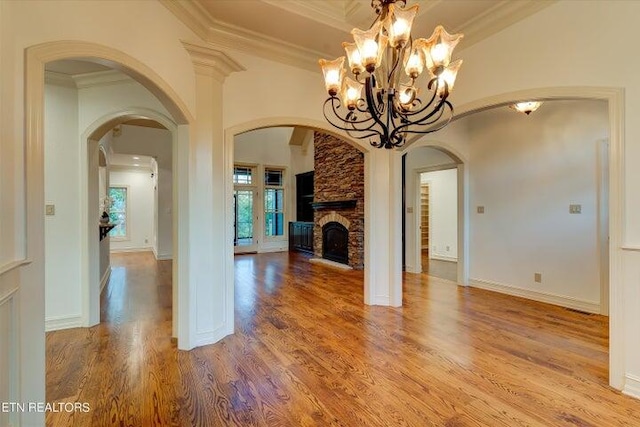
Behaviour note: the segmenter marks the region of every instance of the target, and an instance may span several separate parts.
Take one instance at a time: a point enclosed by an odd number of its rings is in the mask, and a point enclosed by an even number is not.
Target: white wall
[[[46,326],[47,330],[58,329],[81,326],[81,286],[79,256],[69,256],[80,253],[80,235],[77,227],[80,222],[79,193],[79,163],[80,143],[77,130],[78,122],[78,94],[75,88],[53,85],[45,85],[45,202],[55,206],[55,215],[45,217],[45,292]],[[95,232],[97,233],[97,217],[96,222]]]
[[[607,103],[599,101],[556,101],[546,103],[537,111],[529,116],[517,114],[506,107],[473,115],[468,118],[471,156],[470,169],[470,261],[471,282],[480,286],[495,284],[558,297],[558,303],[584,303],[598,313],[600,296],[599,260],[597,253],[597,181],[596,154],[598,141],[608,138]],[[569,204],[581,204],[582,214],[569,214]],[[534,273],[542,273],[542,283],[534,283]],[[485,214],[477,214],[477,206],[484,206]]]
[[[127,238],[123,239],[110,237],[111,252],[127,251],[152,250],[154,215],[154,182],[149,169],[123,169],[112,167],[110,174],[110,187],[124,186],[128,188]]]
[[[121,125],[121,132],[119,136],[112,139],[112,145],[113,151],[120,154],[143,155],[153,157],[157,163],[158,170],[157,182],[157,222],[155,222],[151,243],[155,254],[158,259],[171,259],[173,251],[173,229],[172,216],[173,201],[172,192],[173,188],[172,153],[172,136],[170,130],[128,125]]]
[[[429,187],[429,258],[457,262],[458,252],[458,184],[457,180],[458,170],[454,168],[445,170],[422,173],[420,177],[421,183],[427,183]]]

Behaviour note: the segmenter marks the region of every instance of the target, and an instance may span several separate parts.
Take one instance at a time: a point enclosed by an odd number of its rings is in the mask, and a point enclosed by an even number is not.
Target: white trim
[[[147,252],[153,252],[153,248],[152,246],[148,246],[146,247],[122,248],[118,249],[111,249],[110,252],[111,254],[126,253]]]
[[[287,240],[286,245],[282,246],[270,247],[264,247],[257,251],[257,253],[267,253],[284,252],[288,252],[288,242]]]
[[[13,270],[21,267],[22,266],[29,264],[31,261],[27,259],[24,259],[20,260],[12,261],[1,266],[0,267],[0,276],[5,274]]]
[[[110,277],[111,271],[111,266],[108,266],[103,275],[100,282],[100,292],[101,294],[103,290],[106,285],[107,284]]]
[[[11,299],[12,299],[14,295],[18,292],[19,288],[19,286],[15,286],[7,291],[6,293],[0,295],[0,306],[6,303]]]
[[[458,258],[456,257],[450,257],[441,255],[431,254],[431,251],[430,253],[430,259],[448,262],[452,262],[456,263],[458,262]]]
[[[233,325],[231,325],[231,330],[229,330],[228,324],[226,328],[225,325],[220,325],[213,330],[206,331],[202,332],[196,332],[194,339],[194,347],[198,347],[212,344],[217,342],[221,340],[227,336],[233,333]]]
[[[600,304],[596,302],[584,300],[572,297],[565,296],[527,289],[512,285],[495,282],[481,279],[471,278],[469,282],[470,286],[513,296],[520,297],[582,311],[596,314],[600,313]]]
[[[132,83],[136,81],[120,71],[114,70],[106,70],[104,71],[94,72],[75,75],[71,77],[78,89],[82,89],[101,86],[106,86],[124,83]]]
[[[77,89],[76,83],[73,78],[69,75],[61,73],[45,70],[45,84],[50,85],[60,86],[70,88]]]
[[[622,393],[635,398],[640,399],[640,377],[630,374],[625,375],[625,384]]]
[[[63,316],[57,316],[49,317],[45,319],[45,332],[74,328],[81,327],[83,326],[83,319],[81,314],[75,314],[77,315]]]

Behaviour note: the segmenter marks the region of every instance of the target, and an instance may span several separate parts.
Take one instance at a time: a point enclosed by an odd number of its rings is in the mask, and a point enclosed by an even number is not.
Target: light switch
[[[477,206],[477,213],[480,214],[484,214],[485,210],[484,206]]]
[[[569,213],[572,214],[581,214],[581,205],[579,204],[571,204],[569,207]]]
[[[49,204],[45,205],[45,212],[46,216],[54,216],[55,214],[55,205],[53,204]]]

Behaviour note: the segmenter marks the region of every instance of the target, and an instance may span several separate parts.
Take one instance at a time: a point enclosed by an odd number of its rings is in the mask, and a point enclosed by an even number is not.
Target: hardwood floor
[[[455,282],[457,282],[457,262],[445,261],[433,259],[429,259],[428,250],[423,250],[421,258],[422,268],[422,272],[436,278],[445,279]]]
[[[103,323],[93,328],[47,333],[47,400],[89,402],[90,413],[47,413],[47,426],[57,426],[501,426],[640,426],[640,402],[607,387],[607,318],[471,288],[464,288],[424,275],[405,275],[404,305],[401,309],[363,306],[362,271],[344,272],[309,263],[299,254],[275,253],[236,256],[236,333],[218,343],[187,352],[177,351],[170,338],[170,263],[156,263],[149,253],[113,256],[114,271],[102,300]]]

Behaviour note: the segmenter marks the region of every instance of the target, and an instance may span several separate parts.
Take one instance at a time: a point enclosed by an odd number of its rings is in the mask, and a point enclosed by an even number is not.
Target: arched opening
[[[225,179],[225,191],[229,200],[233,200],[236,189],[233,180],[233,172],[236,165],[234,157],[234,145],[237,136],[261,129],[281,127],[288,127],[304,129],[312,131],[318,131],[345,141],[359,151],[364,157],[364,163],[365,189],[370,179],[371,172],[368,159],[369,147],[360,141],[355,141],[345,134],[337,132],[333,129],[329,128],[326,123],[300,118],[285,117],[283,118],[276,118],[262,119],[239,125],[225,130],[225,151],[227,155],[225,159],[226,168]],[[225,223],[231,237],[235,234],[236,214],[233,208],[226,212],[226,219]],[[227,250],[227,271],[228,277],[233,277],[234,266],[232,241]],[[365,279],[364,277],[365,299],[373,291],[369,286],[370,279],[368,275],[368,265],[364,262]],[[367,239],[366,235],[372,232],[365,227],[364,257],[373,249],[366,243]],[[366,193],[365,196],[364,223],[368,223],[369,211]],[[233,322],[233,310],[228,310],[229,322]],[[228,292],[233,295],[232,287]],[[233,286],[233,280],[228,286]],[[375,299],[370,296],[371,301]]]
[[[608,259],[604,260],[608,271],[608,296],[605,288],[600,298],[604,305],[608,302],[609,322],[609,385],[620,390],[625,383],[624,376],[624,290],[622,284],[622,271],[620,270],[623,244],[622,239],[622,227],[624,175],[622,171],[624,147],[623,131],[624,101],[623,90],[618,88],[580,87],[562,87],[560,88],[536,88],[515,92],[502,94],[472,102],[458,107],[458,113],[454,120],[459,120],[475,113],[498,107],[507,106],[517,101],[532,99],[545,101],[560,100],[596,100],[605,101],[607,105],[609,138],[607,151],[599,148],[598,161],[606,163],[599,166],[599,170],[604,171],[597,179],[601,190],[603,185],[607,187],[599,194],[605,194],[609,199],[601,201],[598,208],[608,217],[604,219],[605,224],[599,223],[598,233],[605,229],[609,230],[608,242],[600,237],[599,254],[608,253]]]
[[[121,71],[141,84],[155,96],[171,115],[171,119],[155,117],[155,119],[177,130],[174,133],[174,149],[183,152],[176,173],[177,182],[176,187],[187,187],[186,179],[182,179],[188,170],[185,153],[188,149],[188,125],[192,120],[190,113],[181,99],[166,82],[151,69],[137,60],[117,50],[97,44],[84,42],[67,41],[46,43],[30,47],[26,51],[25,108],[27,120],[26,129],[27,218],[27,256],[33,261],[25,271],[26,280],[44,284],[44,223],[43,219],[44,205],[44,139],[43,134],[44,120],[44,74],[45,64],[53,61],[73,59],[97,63]],[[174,333],[180,342],[184,340],[188,342],[188,323],[181,321],[182,317],[189,315],[185,309],[186,299],[178,296],[188,291],[186,287],[188,270],[180,268],[174,283],[174,303],[176,299],[184,305],[182,310],[179,303],[174,304],[174,310],[179,310],[174,319]],[[84,134],[84,142],[92,135],[97,135],[113,126],[114,120],[128,116],[147,116],[147,112],[132,111],[126,112],[120,111],[112,118],[105,118]],[[96,288],[83,295],[83,306],[87,307],[85,315],[87,325],[97,321],[98,310],[95,306],[97,299],[94,294],[99,292]],[[178,263],[178,253],[186,254],[186,233],[182,232],[188,225],[187,221],[178,221],[175,214],[174,224],[179,224],[178,239],[173,240],[177,246],[175,257]],[[178,192],[177,205],[181,207],[181,214],[186,215],[186,191]],[[83,213],[83,223],[88,223],[88,203],[84,203],[87,207]],[[82,253],[87,259],[81,264],[89,266],[88,250]],[[89,233],[86,229],[87,235],[82,240],[89,246]],[[40,357],[44,358],[43,347],[39,347]],[[87,144],[81,144],[86,155]],[[40,308],[44,314],[44,300]],[[97,264],[95,256],[92,263]],[[98,239],[97,232],[94,239]],[[90,283],[87,277],[86,283]]]
[[[466,204],[468,188],[464,162],[460,153],[445,143],[424,138],[406,148],[403,155],[405,190],[405,202],[403,208],[405,271],[415,273],[420,273],[428,269],[431,261],[431,272],[441,277],[463,284],[468,284],[468,237],[466,224],[468,212]],[[434,202],[440,214],[434,215]],[[453,198],[447,193],[454,191]],[[427,183],[435,178],[436,182]]]

